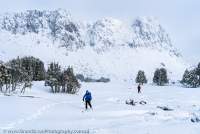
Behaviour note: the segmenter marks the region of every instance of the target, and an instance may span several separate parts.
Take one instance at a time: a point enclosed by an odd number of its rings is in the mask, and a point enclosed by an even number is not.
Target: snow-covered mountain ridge
[[[138,18],[130,25],[116,19],[110,18],[105,18],[92,23],[83,23],[72,18],[71,15],[64,10],[59,9],[54,11],[47,11],[31,10],[20,13],[8,13],[0,15],[0,60],[6,61],[17,56],[22,56],[29,55],[37,57],[44,61],[46,63],[53,61],[57,61],[64,66],[72,65],[76,72],[84,74],[88,76],[97,77],[102,76],[111,77],[114,79],[130,79],[134,77],[139,69],[141,69],[145,71],[150,79],[155,68],[163,66],[167,68],[172,78],[179,77],[185,68],[185,66],[182,60],[180,52],[173,46],[169,36],[161,25],[153,17],[142,17]]]

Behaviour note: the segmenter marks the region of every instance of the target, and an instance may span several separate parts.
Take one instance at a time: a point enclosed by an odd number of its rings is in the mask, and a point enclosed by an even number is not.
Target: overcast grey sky
[[[157,17],[160,22],[169,34],[172,39],[173,45],[180,49],[183,55],[186,60],[193,63],[200,62],[200,0],[138,0],[4,0],[0,0],[0,12],[19,11],[30,9],[53,9],[62,8],[68,10],[72,15],[75,19],[82,20],[86,20],[93,21],[105,17],[112,17],[121,19],[125,21],[130,21],[139,16],[153,16]]]

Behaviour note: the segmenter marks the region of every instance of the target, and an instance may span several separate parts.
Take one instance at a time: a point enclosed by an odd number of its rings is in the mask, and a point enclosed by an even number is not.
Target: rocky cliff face
[[[54,11],[45,11],[31,10],[20,13],[8,13],[0,15],[0,60],[4,61],[21,56],[33,56],[41,59],[47,64],[52,61],[58,61],[61,65],[66,66],[70,65],[74,67],[75,71],[84,75],[98,78],[102,76],[119,79],[133,79],[137,72],[137,71],[141,69],[147,72],[147,77],[151,78],[154,70],[158,67],[163,67],[167,68],[171,76],[181,76],[185,68],[180,54],[177,49],[173,46],[169,36],[162,26],[154,19],[150,17],[144,17],[135,19],[131,24],[128,24],[119,20],[111,18],[104,18],[92,23],[83,23],[72,18],[71,15],[64,10],[59,9]]]
[[[107,18],[99,20],[91,24],[84,25],[79,22],[72,19],[71,15],[64,10],[59,9],[54,11],[46,11],[30,10],[25,12],[19,13],[9,13],[1,15],[0,20],[0,31],[8,31],[14,34],[19,34],[24,35],[30,33],[34,33],[36,34],[41,33],[49,38],[54,42],[56,41],[60,43],[60,45],[64,47],[68,50],[76,50],[82,48],[87,45],[92,47],[98,52],[106,51],[114,47],[124,46],[132,48],[145,47],[161,50],[165,50],[177,56],[180,56],[180,53],[173,47],[169,35],[165,31],[163,27],[154,19],[149,17],[137,18],[130,26],[122,22],[122,21],[111,18]]]
[[[24,35],[27,34],[32,33],[36,34],[43,33],[43,35],[47,36],[53,41],[59,41],[61,45],[65,47],[70,50],[77,49],[82,47],[85,45],[81,38],[79,24],[74,21],[73,21],[71,17],[65,10],[62,10],[58,9],[60,10],[50,11],[45,11],[31,10],[21,13],[8,13],[1,16],[0,23],[1,27],[1,31],[8,31],[12,33],[13,34],[20,34]]]

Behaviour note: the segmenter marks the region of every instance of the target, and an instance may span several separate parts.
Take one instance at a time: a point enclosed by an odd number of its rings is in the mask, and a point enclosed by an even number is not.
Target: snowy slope
[[[0,134],[3,130],[24,129],[35,129],[39,130],[48,129],[56,129],[87,130],[89,129],[90,134],[133,134],[158,134],[199,134],[199,123],[192,123],[191,120],[196,114],[200,119],[200,97],[199,99],[200,92],[199,88],[184,88],[177,86],[164,86],[160,87],[148,85],[142,86],[142,94],[137,95],[136,86],[131,83],[106,83],[108,84],[100,83],[82,83],[82,87],[80,91],[77,95],[57,94],[53,94],[49,93],[50,89],[44,86],[44,82],[35,82],[31,90],[27,89],[25,96],[33,96],[36,98],[24,97],[19,97],[17,94],[13,96],[5,96],[0,93],[0,103],[1,107],[0,122]],[[82,97],[86,89],[88,89],[92,92],[93,98],[92,104],[93,106],[93,111],[83,112],[84,106],[82,102]],[[143,100],[147,102],[146,106],[138,104],[135,106],[126,105],[125,102],[128,99],[133,99],[137,102]],[[156,107],[158,106],[166,106],[175,110],[171,111],[164,111]]]
[[[86,24],[75,20],[65,11],[60,9],[53,11],[42,11],[32,10],[21,13],[10,13],[1,15],[0,20],[0,60],[7,61],[18,56],[23,57],[21,56],[29,55],[37,57],[44,61],[46,65],[52,61],[58,61],[62,66],[66,67],[70,65],[75,68],[75,72],[84,74],[84,75],[92,77],[98,77],[102,76],[109,77],[113,80],[130,80],[134,78],[138,70],[141,69],[145,71],[150,81],[151,81],[154,70],[159,67],[165,67],[168,69],[169,75],[172,80],[180,79],[186,66],[182,58],[180,53],[172,44],[169,36],[158,22],[154,19],[150,17],[137,18],[131,25],[129,25],[119,20],[111,18],[105,18],[97,21],[91,24],[91,23]]]

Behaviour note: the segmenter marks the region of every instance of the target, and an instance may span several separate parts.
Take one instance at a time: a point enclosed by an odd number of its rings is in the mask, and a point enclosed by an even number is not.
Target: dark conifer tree
[[[154,72],[153,82],[160,86],[164,86],[163,85],[168,83],[167,72],[168,71],[164,68],[159,68],[161,69],[156,69],[155,74]]]
[[[140,84],[147,83],[147,81],[144,71],[140,70],[139,70],[135,81],[137,82],[135,83],[142,83]]]

